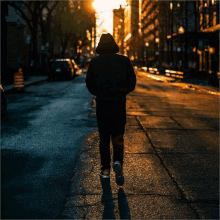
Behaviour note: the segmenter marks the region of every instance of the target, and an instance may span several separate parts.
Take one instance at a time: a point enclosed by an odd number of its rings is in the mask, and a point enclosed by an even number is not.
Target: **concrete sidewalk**
[[[47,76],[32,76],[28,77],[28,79],[24,81],[24,87],[26,87],[39,83],[43,82],[47,80]],[[14,85],[12,84],[10,85],[4,85],[4,89],[6,94],[10,93],[14,91]]]
[[[204,217],[190,204],[189,204],[183,192],[179,189],[175,182],[165,170],[157,153],[151,145],[143,129],[138,120],[131,116],[127,116],[128,122],[126,127],[125,138],[124,170],[125,182],[124,186],[120,187],[116,185],[114,171],[111,169],[110,181],[108,180],[101,181],[99,177],[100,169],[100,163],[98,141],[98,132],[95,132],[88,138],[93,139],[93,143],[84,147],[81,151],[81,153],[74,171],[74,174],[62,216],[63,219],[196,219]]]
[[[196,219],[199,217],[190,205],[186,201],[184,197],[176,187],[169,175],[165,172],[160,160],[156,155],[138,121],[128,117],[129,124],[126,128],[125,139],[125,158],[124,167],[125,185],[122,187],[116,186],[114,173],[111,169],[111,175],[110,180],[101,181],[99,177],[100,169],[100,162],[98,144],[98,134],[96,131],[91,138],[95,139],[93,144],[84,148],[76,166],[74,178],[71,184],[69,194],[65,206],[62,218],[67,219],[165,219]]]

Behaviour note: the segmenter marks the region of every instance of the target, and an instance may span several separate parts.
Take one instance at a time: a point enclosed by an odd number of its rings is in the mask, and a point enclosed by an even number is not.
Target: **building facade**
[[[124,8],[121,7],[121,4],[119,9],[114,9],[113,12],[113,36],[116,42],[119,47],[119,53],[123,55],[124,53]]]
[[[158,12],[159,14],[160,5],[159,0],[154,1],[152,0],[142,0],[141,21],[141,27],[143,35],[142,36],[142,55],[143,59],[147,62],[157,62],[158,60],[158,51],[160,34],[159,29],[160,26]]]
[[[214,80],[219,72],[219,32],[220,28],[219,19],[219,1],[213,0],[178,1],[174,0],[164,1],[142,0],[142,5],[141,24],[143,36],[142,39],[142,57],[145,62],[151,62],[151,65],[161,66],[165,68],[176,69],[181,70],[190,75],[195,75],[198,77],[206,75],[207,78]]]
[[[125,8],[125,12],[124,27],[125,25],[124,32],[124,37],[125,35],[124,42],[124,54],[125,54],[134,62],[138,61],[139,57],[140,40],[139,27],[139,12],[140,6],[139,1],[135,0],[127,0],[127,5]]]

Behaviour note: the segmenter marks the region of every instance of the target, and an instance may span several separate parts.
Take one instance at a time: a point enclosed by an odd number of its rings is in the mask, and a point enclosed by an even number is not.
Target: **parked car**
[[[55,60],[50,60],[50,65],[48,75],[48,80],[53,80],[58,77],[67,78],[69,80],[71,80],[74,76],[74,68],[70,59],[53,59]]]
[[[5,93],[4,89],[2,85],[3,84],[0,84],[1,94],[1,116],[2,118],[5,117],[7,110],[7,105]]]

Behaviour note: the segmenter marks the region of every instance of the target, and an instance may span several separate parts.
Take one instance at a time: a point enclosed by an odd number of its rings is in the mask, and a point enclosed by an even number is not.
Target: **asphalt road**
[[[91,98],[88,94],[85,84],[85,75],[81,75],[70,81],[60,81],[46,82],[25,88],[25,92],[18,94],[11,94],[7,95],[8,110],[7,117],[2,121],[1,130],[1,164],[2,172],[1,177],[2,181],[1,185],[2,195],[2,218],[17,219],[56,218],[61,215],[69,185],[75,162],[80,149],[84,143],[83,141],[88,134],[96,128],[96,123],[95,118],[90,116]]]

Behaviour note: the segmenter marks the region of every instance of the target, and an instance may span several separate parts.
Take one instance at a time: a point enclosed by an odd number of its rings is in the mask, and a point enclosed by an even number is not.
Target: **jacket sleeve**
[[[126,94],[128,94],[133,91],[134,91],[136,84],[136,76],[132,65],[130,61],[131,60],[128,60],[127,67],[126,69],[128,78],[127,81],[128,79],[128,85],[127,89]]]
[[[97,94],[97,87],[95,83],[95,75],[93,71],[92,64],[93,63],[90,63],[87,74],[86,79],[86,85],[88,89],[91,94],[96,96]]]

